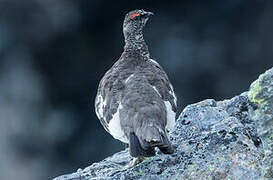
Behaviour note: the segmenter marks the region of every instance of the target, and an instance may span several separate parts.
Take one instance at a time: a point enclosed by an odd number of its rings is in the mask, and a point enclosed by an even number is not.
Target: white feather
[[[112,117],[113,118],[109,121],[108,128],[110,133],[114,138],[119,140],[125,143],[128,143],[128,139],[126,137],[124,132],[121,127],[120,122],[120,115],[119,110],[123,108],[121,104],[119,104],[117,111]]]
[[[142,38],[142,35],[137,35],[135,36],[136,40],[138,40]]]
[[[149,59],[151,62],[159,66],[158,62],[156,61],[157,60]]]
[[[157,90],[155,86],[152,86],[152,87],[157,93],[161,98],[161,95],[158,90]]]
[[[169,93],[170,94],[174,97],[174,102],[177,107],[177,98],[173,90],[170,90]]]
[[[103,117],[103,115],[104,109],[106,105],[106,101],[104,101],[102,96],[100,95],[102,94],[99,94],[96,99],[96,103],[97,105],[96,109],[96,113],[99,119],[102,119]]]
[[[170,131],[174,128],[175,124],[175,119],[176,113],[172,110],[172,106],[170,102],[168,101],[164,101],[166,109],[167,115],[167,119],[166,130],[169,131]]]
[[[134,77],[134,74],[131,74],[125,81],[126,84],[130,79],[130,78]]]
[[[166,129],[168,131],[172,130],[174,128],[175,124],[176,113],[172,110],[172,106],[170,102],[168,101],[164,101],[166,109],[167,116],[167,120]],[[176,100],[177,100],[175,95],[173,89],[172,85],[169,86],[171,86],[171,90],[169,92],[174,98],[174,102],[176,106]],[[156,88],[157,87],[153,86],[151,87],[159,94],[160,98],[161,96],[159,92]]]

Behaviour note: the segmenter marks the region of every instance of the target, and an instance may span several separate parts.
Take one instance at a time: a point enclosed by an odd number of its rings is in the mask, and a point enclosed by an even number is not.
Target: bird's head
[[[153,14],[152,12],[147,12],[143,10],[133,10],[126,14],[123,25],[123,32],[125,37],[127,37],[133,35],[137,35],[137,34],[142,32],[142,30],[150,16],[154,15]]]

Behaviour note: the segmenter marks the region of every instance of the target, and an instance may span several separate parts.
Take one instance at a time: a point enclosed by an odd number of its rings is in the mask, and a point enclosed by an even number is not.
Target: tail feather
[[[157,147],[165,154],[171,154],[175,151],[174,150],[165,132],[161,129],[153,126],[150,126],[140,130],[137,134],[133,133],[130,134],[130,152],[133,157],[138,157],[142,156],[147,157],[154,156],[155,154],[154,148]]]
[[[155,155],[154,147],[151,147],[144,149],[141,145],[138,138],[135,134],[135,133],[131,132],[133,133],[130,133],[129,141],[129,145],[130,153],[132,157],[150,157]]]

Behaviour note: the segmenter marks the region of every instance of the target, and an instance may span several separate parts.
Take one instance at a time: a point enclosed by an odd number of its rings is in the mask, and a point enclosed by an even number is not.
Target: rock
[[[251,84],[248,94],[249,100],[257,106],[255,110],[250,113],[252,118],[256,123],[258,125],[257,130],[258,134],[261,138],[263,142],[264,155],[265,155],[263,162],[264,166],[263,175],[268,178],[273,178],[273,68],[270,69],[264,73],[265,74],[260,75],[258,79]]]
[[[259,77],[259,79],[252,84],[249,91],[242,94],[231,99],[217,102],[212,99],[205,100],[201,102],[187,106],[183,111],[179,117],[175,128],[170,134],[170,138],[176,150],[174,154],[170,155],[165,155],[157,151],[156,156],[147,159],[132,168],[125,168],[131,159],[127,149],[90,166],[82,170],[80,168],[77,172],[55,178],[55,180],[65,180],[106,179],[116,180],[125,179],[150,179],[154,180],[177,179],[245,179],[251,180],[262,179],[273,179],[272,166],[272,145],[273,133],[272,129],[273,103],[273,68]]]

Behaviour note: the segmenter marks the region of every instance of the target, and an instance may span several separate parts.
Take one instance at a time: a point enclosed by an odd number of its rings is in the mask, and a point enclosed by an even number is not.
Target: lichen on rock
[[[273,107],[273,70],[271,69],[261,76],[251,86],[250,90],[229,100],[219,101],[208,99],[198,103],[187,106],[180,115],[177,121],[175,129],[170,134],[170,139],[176,150],[174,154],[170,155],[165,155],[157,151],[156,156],[148,158],[141,163],[131,168],[125,168],[131,158],[127,149],[90,166],[71,174],[65,175],[55,178],[55,180],[100,179],[118,180],[121,179],[150,179],[154,180],[177,179],[244,179],[252,180],[261,179],[273,179],[272,166],[272,149],[273,133],[271,124],[273,113],[272,109]]]
[[[249,99],[252,103],[256,103],[257,109],[250,113],[250,115],[257,125],[257,131],[263,142],[264,156],[263,162],[264,166],[263,171],[263,175],[268,178],[273,178],[273,68],[270,69],[263,74],[259,76],[259,77],[256,81],[251,84],[248,94]]]
[[[249,93],[248,91],[248,96],[251,102],[254,102],[260,104],[265,100],[261,98],[260,95],[262,91],[262,88],[260,83],[262,78],[263,78],[263,75],[264,74],[260,75],[258,79],[251,84],[251,87]]]

